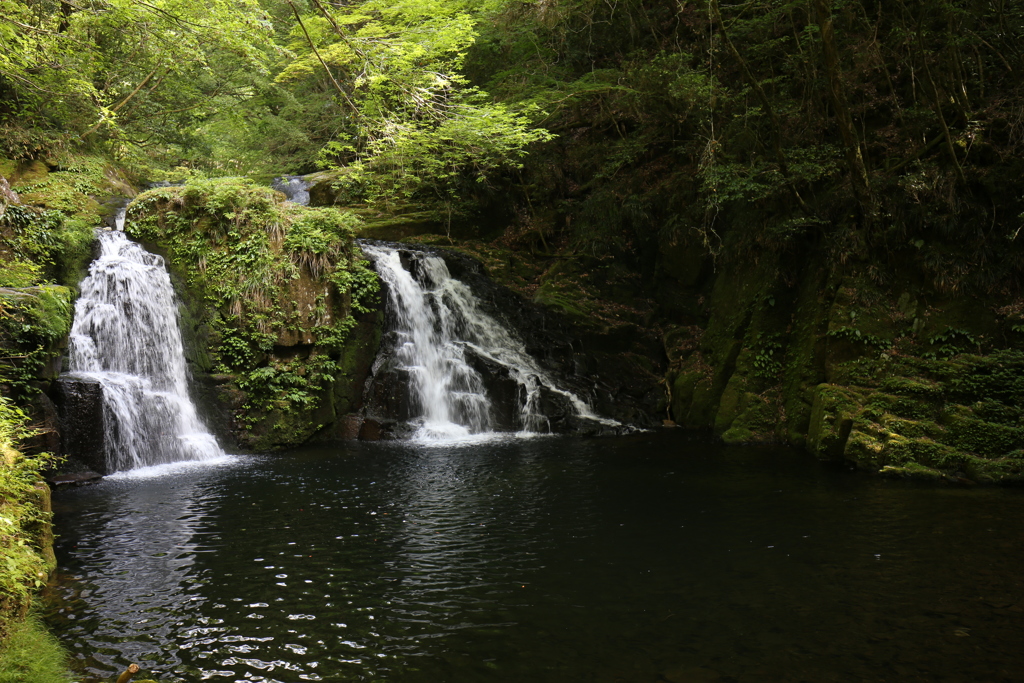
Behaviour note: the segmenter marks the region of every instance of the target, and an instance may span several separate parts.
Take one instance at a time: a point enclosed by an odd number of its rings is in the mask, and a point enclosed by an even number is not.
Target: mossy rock
[[[913,479],[931,482],[939,482],[945,480],[945,475],[941,471],[915,463],[907,463],[909,464],[896,466],[892,465],[887,465],[881,468],[878,473],[881,477],[892,478]]]
[[[50,170],[46,163],[40,160],[28,161],[15,162],[11,173],[8,178],[14,186],[23,186],[23,185],[40,183],[46,180],[50,172]]]
[[[215,381],[217,398],[233,413],[232,436],[242,445],[255,450],[273,450],[304,443],[354,406],[359,397],[354,385],[361,383],[352,366],[373,362],[365,352],[366,338],[378,333],[379,319],[374,316],[367,333],[355,316],[373,313],[380,300],[375,294],[379,279],[366,265],[353,240],[360,223],[354,215],[331,208],[308,208],[285,202],[281,194],[246,179],[225,178],[151,190],[140,195],[129,208],[128,231],[166,255],[171,270],[190,300],[188,313],[189,341],[206,347],[189,353],[197,368],[207,368],[228,380]]]
[[[693,369],[678,373],[670,382],[671,390],[671,400],[670,409],[675,421],[679,423],[684,423],[693,403],[695,391],[700,383],[710,384],[710,381],[705,372],[697,369]]]
[[[110,161],[100,156],[81,155],[70,157],[62,161],[57,170],[51,170],[42,162],[34,162],[28,167],[19,166],[12,187],[19,192],[23,203],[61,212],[68,216],[75,216],[88,220],[94,225],[98,225],[103,218],[113,213],[124,199],[135,195],[135,190]]]
[[[891,394],[916,396],[924,399],[941,400],[944,393],[942,384],[935,381],[917,377],[893,377],[881,381],[880,389]]]
[[[743,426],[736,426],[729,429],[720,436],[724,443],[732,445],[750,443],[755,443],[761,440],[756,434],[749,429]]]
[[[894,436],[885,445],[883,454],[887,464],[904,465],[911,463],[917,463],[922,465],[939,469],[959,469],[965,461],[965,454],[953,447],[926,437],[910,437]]]
[[[0,288],[0,349],[6,351],[0,361],[0,382],[19,398],[28,399],[37,393],[39,387],[56,378],[60,371],[60,361],[71,327],[73,313],[72,292],[69,288],[55,285],[45,285],[19,289]]]
[[[946,429],[936,422],[928,420],[913,420],[886,413],[878,421],[882,426],[891,431],[907,437],[925,437],[938,440],[942,440],[947,436]]]
[[[940,403],[903,396],[879,392],[872,392],[864,404],[882,414],[887,412],[908,420],[938,420],[943,410]]]
[[[872,429],[863,430],[855,428],[851,420],[850,425],[850,431],[843,446],[842,457],[856,464],[861,468],[876,471],[884,464],[884,452],[886,445],[884,438],[880,438],[879,434]],[[837,445],[835,445],[830,452],[833,456]]]
[[[1024,482],[1024,460],[1018,452],[1010,456],[998,458],[982,458],[974,456],[967,456],[962,465],[963,470],[969,478],[982,483],[1019,483]]]
[[[1010,426],[979,419],[968,414],[966,410],[951,410],[943,417],[949,433],[949,443],[959,449],[984,456],[1001,456],[1024,447],[1024,428]]]
[[[1003,349],[986,356],[972,356],[960,360],[960,370],[948,382],[948,389],[951,396],[965,403],[977,400],[992,399],[1019,405],[1024,403],[1024,353],[1015,349]]]
[[[825,458],[839,458],[844,454],[847,440],[853,427],[853,418],[860,411],[863,404],[863,393],[856,389],[824,383],[817,386],[813,402],[807,441],[807,448],[817,456]]]
[[[737,430],[756,435],[759,441],[774,440],[778,422],[779,409],[777,403],[779,397],[769,398],[749,390],[749,380],[735,372],[722,394],[715,417],[714,428],[716,432],[723,434]],[[755,439],[746,437],[747,442]]]

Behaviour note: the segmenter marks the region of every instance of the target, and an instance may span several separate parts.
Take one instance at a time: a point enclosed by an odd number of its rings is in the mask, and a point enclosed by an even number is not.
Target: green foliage
[[[986,355],[959,354],[950,359],[895,357],[888,359],[859,359],[858,363],[876,366],[876,370],[862,372],[863,387],[854,390],[834,388],[829,385],[818,387],[822,397],[841,394],[850,396],[843,404],[821,401],[826,413],[822,422],[838,423],[839,413],[853,419],[853,430],[845,455],[867,468],[883,468],[883,474],[914,474],[909,471],[896,472],[888,468],[926,468],[936,475],[966,477],[981,481],[1017,481],[1024,473],[1024,463],[1017,454],[1024,442],[1020,405],[1024,399],[1024,353],[1012,350],[1002,350]]]
[[[24,616],[34,592],[45,584],[48,572],[37,530],[42,525],[48,525],[50,515],[42,509],[37,488],[40,484],[39,472],[53,460],[50,455],[23,456],[14,449],[18,442],[32,435],[27,416],[8,399],[0,396],[0,468],[0,634],[11,620]]]
[[[756,337],[756,353],[753,360],[754,372],[755,376],[765,379],[777,379],[782,371],[785,354],[780,335],[759,332]]]
[[[6,257],[0,265],[0,286],[25,287],[49,280],[72,286],[76,285],[80,278],[80,268],[88,259],[90,246],[94,238],[92,225],[86,220],[66,217],[63,212],[55,210],[42,210],[21,205],[10,205],[0,220],[0,250]]]
[[[341,263],[345,259],[344,246],[350,245],[360,220],[352,213],[341,213],[332,209],[312,209],[302,212],[291,225],[284,239],[283,246],[291,255],[296,264],[307,268],[314,279],[320,279],[335,269],[348,273],[344,267],[348,263]],[[345,277],[332,279],[336,284],[344,288]]]
[[[143,148],[155,134],[170,144],[186,142],[195,122],[232,98],[245,98],[246,76],[264,71],[270,54],[274,53],[267,16],[254,0],[183,3],[160,0],[145,3],[117,0],[82,6],[39,5],[18,0],[5,0],[0,20],[0,89],[7,104],[0,108],[0,123],[8,132],[5,152],[16,158],[37,157],[55,153],[69,138],[103,136],[115,153],[125,154]],[[71,130],[71,135],[54,131]]]
[[[51,363],[70,331],[72,316],[72,291],[66,287],[52,286],[40,286],[21,290],[0,292],[0,381],[8,387],[11,395],[24,399],[31,397],[35,392],[34,385],[44,378],[46,366]]]
[[[12,258],[0,265],[0,287],[22,288],[31,286],[43,279],[43,268],[38,264],[27,261]]]
[[[873,347],[879,350],[883,350],[889,347],[891,343],[875,335],[862,333],[860,329],[850,326],[842,326],[829,330],[827,334],[830,337]]]
[[[960,329],[956,329],[947,326],[945,330],[932,336],[927,342],[934,347],[939,346],[935,350],[926,352],[923,357],[932,359],[939,358],[950,358],[967,350],[980,350],[980,343],[967,331]]]

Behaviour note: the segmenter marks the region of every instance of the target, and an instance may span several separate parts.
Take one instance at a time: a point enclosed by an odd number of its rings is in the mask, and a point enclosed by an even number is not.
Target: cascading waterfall
[[[420,440],[451,439],[492,430],[492,405],[481,375],[470,363],[471,355],[502,368],[519,385],[518,424],[523,432],[549,432],[548,421],[540,409],[542,388],[561,396],[578,417],[610,425],[619,423],[596,416],[584,401],[571,392],[560,388],[527,352],[522,342],[499,322],[483,311],[467,285],[452,277],[443,258],[421,253],[415,275],[403,267],[399,251],[388,246],[361,244],[363,252],[374,260],[379,276],[387,283],[397,338],[395,356],[397,363],[409,373],[415,409],[420,412],[419,427],[413,438]]]
[[[100,253],[81,285],[81,295],[76,304],[70,340],[70,375],[98,382],[102,389],[105,452],[109,470],[120,471],[173,462],[207,460],[224,454],[199,418],[187,392],[187,373],[173,289],[162,259],[129,240],[121,230],[107,230],[99,233]]]
[[[285,194],[288,200],[294,203],[302,205],[308,205],[310,200],[310,196],[308,191],[309,185],[302,176],[281,176],[273,179],[271,186],[273,189]]]

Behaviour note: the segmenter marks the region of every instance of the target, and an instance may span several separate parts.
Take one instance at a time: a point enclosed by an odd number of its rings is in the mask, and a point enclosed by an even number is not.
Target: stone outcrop
[[[785,263],[766,257],[757,264],[735,261],[701,277],[674,282],[675,318],[693,323],[669,327],[663,339],[672,365],[668,374],[673,419],[681,425],[710,429],[730,443],[780,442],[802,447],[821,458],[848,461],[863,469],[885,475],[982,481],[1024,481],[1024,343],[1022,307],[1012,296],[944,294],[909,272],[882,284],[870,276],[870,265],[852,265],[838,274],[812,251]]]

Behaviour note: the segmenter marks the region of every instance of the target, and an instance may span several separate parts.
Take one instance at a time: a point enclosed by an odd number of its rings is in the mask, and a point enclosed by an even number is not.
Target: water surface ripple
[[[937,488],[882,481],[819,464],[787,449],[721,447],[670,431],[611,439],[535,438],[446,447],[391,443],[354,443],[261,457],[154,478],[122,478],[55,494],[60,572],[50,620],[74,654],[82,680],[108,679],[132,660],[163,681],[384,681],[408,683],[479,681],[731,682],[746,681],[1024,681],[1024,528],[1024,499],[1020,490]]]

